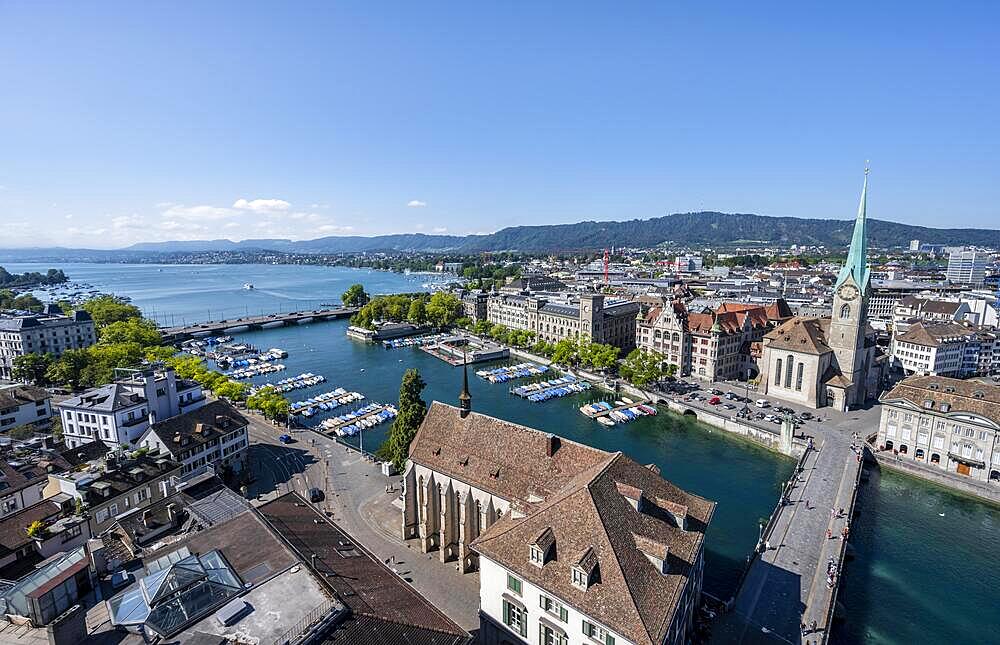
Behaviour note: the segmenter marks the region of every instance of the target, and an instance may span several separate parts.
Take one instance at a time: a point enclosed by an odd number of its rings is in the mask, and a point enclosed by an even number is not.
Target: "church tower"
[[[866,167],[862,193],[847,260],[838,277],[834,291],[832,318],[829,331],[828,344],[834,351],[839,372],[852,385],[846,395],[849,403],[864,403],[866,395],[866,368],[865,331],[867,327],[867,310],[870,293],[870,271],[867,265],[867,235],[866,202],[868,171]]]

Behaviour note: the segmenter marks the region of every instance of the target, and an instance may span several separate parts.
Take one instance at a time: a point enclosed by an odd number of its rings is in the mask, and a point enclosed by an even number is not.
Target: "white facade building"
[[[42,425],[47,424],[52,416],[52,411],[50,403],[51,397],[44,389],[32,386],[14,386],[0,389],[0,433],[22,425]]]
[[[989,259],[987,254],[979,251],[971,250],[953,251],[949,256],[946,278],[949,282],[957,284],[981,285],[985,278],[985,272]]]
[[[152,423],[194,410],[204,405],[206,401],[202,388],[195,382],[176,378],[173,369],[160,366],[152,366],[147,369],[124,371],[121,378],[110,384],[89,390],[56,405],[61,417],[64,439],[70,448],[98,439],[113,448],[123,444],[134,445]]]
[[[97,340],[94,324],[89,314],[82,310],[75,311],[71,316],[66,316],[56,305],[48,305],[44,313],[12,316],[0,313],[0,379],[11,379],[14,358],[28,354],[51,354],[57,357],[67,350],[84,348],[94,344]]]
[[[218,471],[228,469],[234,472],[241,472],[247,465],[247,454],[249,442],[248,421],[226,401],[216,400],[195,410],[151,425],[139,440],[138,445],[183,464],[181,479],[188,479],[205,471],[208,466]]]

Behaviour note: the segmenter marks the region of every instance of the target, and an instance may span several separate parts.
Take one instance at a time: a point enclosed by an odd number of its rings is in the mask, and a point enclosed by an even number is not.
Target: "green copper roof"
[[[869,270],[867,266],[867,234],[866,201],[868,170],[866,167],[863,187],[851,244],[847,260],[838,277],[836,285],[838,288],[850,275],[858,287],[864,289],[869,279]]]

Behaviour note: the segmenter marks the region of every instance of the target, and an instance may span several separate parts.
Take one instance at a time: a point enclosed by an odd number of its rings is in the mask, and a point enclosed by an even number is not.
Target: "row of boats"
[[[520,387],[512,388],[511,393],[534,402],[539,402],[580,393],[590,389],[591,385],[588,381],[569,375],[555,379],[528,384]]]
[[[256,354],[232,355],[226,355],[214,354],[214,359],[218,367],[222,369],[232,369],[253,366],[260,363],[270,362],[283,359],[288,357],[288,352],[284,350],[276,348],[273,348]]]
[[[258,363],[248,367],[236,370],[227,374],[230,378],[240,380],[248,379],[267,374],[275,373],[285,370],[286,366],[280,363],[268,363]]]
[[[313,387],[326,381],[326,377],[308,372],[293,377],[282,379],[274,383],[268,385],[276,390],[280,393],[285,393],[293,390]]]
[[[605,401],[599,401],[579,407],[581,413],[595,419],[601,424],[609,427],[621,423],[627,423],[644,416],[654,416],[658,413],[654,407],[644,404],[637,404],[627,407],[634,402],[628,398],[612,403]]]
[[[519,363],[521,364],[477,371],[476,374],[491,383],[502,383],[521,378],[540,375],[546,373],[549,369],[547,366],[530,363]]]
[[[305,400],[290,403],[290,412],[308,418],[320,413],[332,410],[344,405],[359,401],[364,400],[364,395],[358,392],[349,392],[343,388],[338,388],[332,391],[320,394]]]
[[[387,349],[395,349],[409,347],[418,347],[428,343],[434,343],[443,335],[439,334],[430,335],[391,339],[382,341],[383,346]]]
[[[331,431],[340,436],[353,436],[366,429],[374,427],[395,418],[398,414],[398,410],[393,405],[384,405],[377,403],[372,403],[352,412],[327,419],[320,423],[319,427],[326,431]]]

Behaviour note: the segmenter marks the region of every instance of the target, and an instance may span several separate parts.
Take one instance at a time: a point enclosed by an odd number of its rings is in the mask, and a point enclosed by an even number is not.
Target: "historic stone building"
[[[867,322],[868,300],[871,293],[870,269],[867,265],[867,229],[866,208],[867,170],[848,257],[834,287],[832,318],[794,317],[764,336],[760,362],[760,393],[815,408],[827,406],[843,411],[856,407],[877,396],[884,381],[886,360],[875,344],[875,333]]]
[[[613,345],[627,352],[635,347],[636,316],[639,311],[639,305],[628,300],[607,299],[601,294],[590,293],[571,298],[567,297],[559,300],[539,295],[494,294],[489,299],[487,306],[487,320],[493,324],[500,324],[512,329],[528,330],[536,333],[538,339],[553,343],[565,339],[588,339],[594,342]]]
[[[664,480],[655,466],[641,466],[621,453],[609,453],[503,420],[471,412],[471,401],[464,390],[460,409],[434,401],[412,443],[404,476],[402,536],[424,552],[436,552],[442,562],[457,562],[462,572],[480,571],[481,641],[486,645],[517,642],[566,643],[590,642],[655,645],[687,642],[701,590],[704,561],[704,533],[714,513],[714,503],[684,491]]]
[[[692,376],[705,381],[748,379],[756,375],[757,366],[751,350],[754,342],[760,342],[766,332],[782,321],[791,317],[791,311],[782,299],[768,306],[733,303],[723,303],[714,311],[690,312],[682,302],[676,301],[652,309],[637,321],[636,343],[638,347],[661,355],[666,362],[677,366],[679,375]]]
[[[880,398],[883,405],[876,443],[879,450],[890,451],[902,458],[1000,487],[1000,387],[974,380],[963,380],[938,376],[913,376],[905,379]]]

